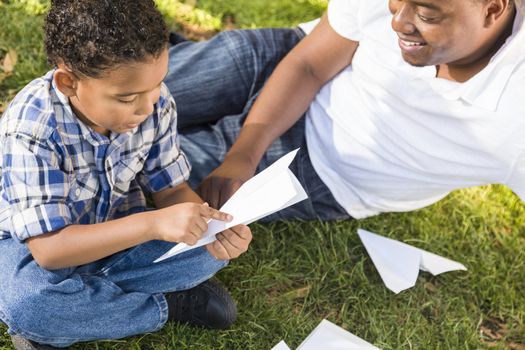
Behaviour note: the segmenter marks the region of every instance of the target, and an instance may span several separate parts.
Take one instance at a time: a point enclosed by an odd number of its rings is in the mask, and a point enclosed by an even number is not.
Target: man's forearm
[[[242,159],[244,163],[249,159],[254,171],[264,153],[271,143],[297,122],[306,111],[317,93],[325,83],[350,64],[359,43],[342,37],[332,29],[325,14],[313,32],[300,41],[297,45],[278,65],[259,95],[246,120],[238,138],[226,157],[226,162],[230,158]]]
[[[280,63],[257,99],[245,122],[238,138],[226,157],[226,159],[233,157],[246,157],[255,168],[271,143],[297,122],[308,108],[311,101],[322,85],[309,73],[305,65],[299,62],[292,56],[288,56]]]

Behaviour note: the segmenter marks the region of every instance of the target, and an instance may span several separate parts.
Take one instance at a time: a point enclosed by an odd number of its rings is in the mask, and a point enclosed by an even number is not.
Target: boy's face
[[[399,38],[399,44],[405,61],[415,66],[422,66],[446,64],[467,65],[480,58],[487,51],[492,32],[486,21],[488,4],[475,0],[389,0],[389,8],[393,16],[391,25]]]
[[[151,57],[143,62],[126,63],[106,73],[100,78],[85,78],[77,79],[73,94],[67,94],[73,110],[78,118],[98,132],[107,135],[109,131],[117,133],[127,132],[142,123],[154,111],[154,104],[159,100],[161,84],[168,71],[168,50],[166,49],[157,57]]]

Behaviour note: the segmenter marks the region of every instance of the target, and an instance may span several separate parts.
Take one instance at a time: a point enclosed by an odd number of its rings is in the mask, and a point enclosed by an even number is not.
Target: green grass
[[[218,274],[239,305],[239,320],[230,331],[212,332],[177,325],[168,325],[160,332],[114,341],[104,341],[75,345],[73,349],[269,349],[283,338],[294,349],[322,319],[326,318],[384,349],[524,349],[525,337],[525,206],[507,189],[501,186],[487,186],[482,188],[458,191],[433,206],[411,213],[382,215],[364,220],[332,223],[278,223],[267,225],[252,224],[254,240],[250,251]],[[165,0],[158,0],[159,6],[173,27],[212,32],[223,29],[231,23],[224,20],[229,17],[237,27],[287,26],[318,16],[326,5],[324,1],[303,0],[203,1],[181,3]],[[396,295],[386,289],[356,234],[359,226],[462,262],[468,267],[468,272],[453,272],[435,277],[422,272],[415,287]],[[0,101],[7,101],[30,80],[44,73],[47,68],[42,48],[42,2],[35,0],[0,2],[0,64],[8,49],[16,49],[18,59],[14,71],[0,83]],[[0,326],[0,349],[11,349],[5,327]]]

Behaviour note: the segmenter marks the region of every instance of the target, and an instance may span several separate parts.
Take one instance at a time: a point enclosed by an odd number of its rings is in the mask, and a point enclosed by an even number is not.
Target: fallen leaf
[[[9,49],[9,50],[4,58],[3,65],[2,65],[4,73],[9,76],[14,70],[17,60],[17,55],[16,50],[12,49]]]
[[[508,346],[510,350],[525,350],[525,344],[513,343],[509,343]]]
[[[299,288],[288,292],[284,294],[284,297],[290,299],[295,299],[302,298],[306,297],[306,296],[310,290],[310,286],[304,286],[306,287]]]

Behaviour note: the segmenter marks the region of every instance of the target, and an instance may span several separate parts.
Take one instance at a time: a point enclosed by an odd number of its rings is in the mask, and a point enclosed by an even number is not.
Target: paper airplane
[[[396,294],[415,285],[420,270],[427,271],[434,275],[456,270],[467,270],[465,266],[457,262],[395,240],[378,235],[362,229],[358,229],[358,234],[386,286]]]
[[[299,149],[297,149],[282,157],[267,168],[242,185],[234,194],[219,210],[231,214],[234,219],[230,222],[225,222],[211,219],[208,224],[208,228],[201,239],[195,245],[191,246],[184,243],[180,243],[175,246],[166,253],[153,262],[158,262],[180,253],[186,251],[208,244],[216,240],[216,234],[228,228],[241,224],[249,224],[257,220],[294,204],[307,198],[308,196],[295,176],[288,167],[295,157]]]
[[[296,350],[380,350],[380,349],[327,320],[323,320],[308,336],[299,346]],[[290,350],[284,341],[282,341],[272,348],[272,350]]]
[[[281,341],[270,350],[290,350],[290,349],[286,343],[285,343],[284,340]]]

